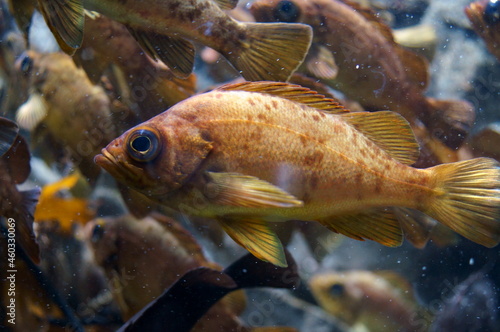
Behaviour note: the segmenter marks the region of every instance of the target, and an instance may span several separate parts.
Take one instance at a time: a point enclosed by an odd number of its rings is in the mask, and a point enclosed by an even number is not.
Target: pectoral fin
[[[334,232],[340,233],[349,237],[359,240],[369,239],[390,247],[395,247],[401,245],[402,241],[402,231],[398,221],[391,209],[374,209],[367,212],[350,215],[336,216],[329,219],[320,220],[319,222]]]
[[[281,242],[275,233],[270,229],[265,221],[258,220],[247,218],[235,219],[219,218],[218,220],[223,228],[232,239],[251,253],[256,257],[260,259],[281,267],[287,267],[287,263]]]
[[[77,48],[78,49],[81,45],[83,40],[84,18],[84,10],[82,0],[39,0],[38,3],[41,11],[46,21],[48,26],[53,34],[62,50],[72,56]]]
[[[307,69],[311,74],[317,78],[322,79],[335,79],[338,73],[339,68],[335,62],[333,55],[326,47],[318,44],[313,44],[309,53],[305,61]]]
[[[252,176],[248,176],[235,173],[223,173],[207,172],[210,181],[207,187],[207,192],[210,200],[214,203],[220,205],[226,205],[256,208],[279,208],[300,207],[304,203],[280,188],[268,182]]]
[[[155,60],[160,60],[168,66],[176,77],[187,78],[192,72],[194,64],[195,49],[192,43],[182,38],[154,33],[140,30],[136,30],[128,26],[129,31],[138,42],[144,51]]]

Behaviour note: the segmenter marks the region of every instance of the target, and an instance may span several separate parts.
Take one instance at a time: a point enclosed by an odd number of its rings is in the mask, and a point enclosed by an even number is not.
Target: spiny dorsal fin
[[[334,114],[339,114],[348,113],[349,111],[342,106],[339,102],[333,99],[330,99],[316,92],[302,86],[278,82],[260,81],[262,82],[248,82],[224,85],[216,90],[231,91],[243,91],[263,93],[279,97],[314,108]]]
[[[403,235],[399,223],[392,210],[384,208],[374,209],[365,212],[356,214],[337,216],[327,219],[318,220],[320,223],[332,231],[339,233],[357,240],[362,240],[367,239],[375,241],[386,246],[393,247],[400,246],[403,240]]]
[[[419,147],[409,123],[399,114],[389,111],[381,111],[379,112],[356,112],[341,114],[344,120],[366,136],[389,154],[393,158],[404,164],[409,165],[415,163],[419,155]]]

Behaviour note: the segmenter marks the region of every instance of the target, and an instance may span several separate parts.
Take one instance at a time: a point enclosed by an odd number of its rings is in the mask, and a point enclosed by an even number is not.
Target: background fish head
[[[95,157],[95,162],[118,180],[152,198],[170,193],[180,188],[198,169],[212,147],[206,136],[196,127],[184,119],[168,116],[168,111],[144,123],[129,130],[112,142],[102,150],[102,154]]]
[[[308,24],[312,23],[311,19],[317,16],[317,12],[318,10],[314,3],[310,1],[300,0],[258,0],[252,3],[250,10],[257,22],[282,22],[293,23],[300,22]]]

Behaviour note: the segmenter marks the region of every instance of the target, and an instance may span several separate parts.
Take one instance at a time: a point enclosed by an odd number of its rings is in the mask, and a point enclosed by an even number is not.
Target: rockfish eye
[[[161,147],[159,139],[158,134],[150,130],[143,129],[139,129],[131,134],[128,139],[128,152],[133,159],[140,162],[147,162],[153,160],[159,153]]]
[[[486,6],[484,12],[484,19],[486,23],[491,24],[495,24],[499,22],[500,20],[500,1],[496,0],[490,0]]]
[[[334,297],[339,297],[343,295],[345,290],[343,285],[339,284],[333,284],[330,288],[328,293]]]
[[[291,1],[280,1],[276,7],[275,7],[273,15],[276,20],[282,22],[286,22],[291,23],[296,22],[300,14],[300,10],[296,4]]]

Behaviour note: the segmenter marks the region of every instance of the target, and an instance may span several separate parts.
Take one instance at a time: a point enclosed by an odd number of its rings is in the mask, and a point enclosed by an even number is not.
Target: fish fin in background
[[[39,264],[40,260],[40,250],[33,229],[33,224],[35,209],[40,193],[40,188],[35,188],[30,190],[21,192],[22,198],[20,209],[18,209],[19,215],[15,216],[16,224],[16,228],[20,233],[16,235],[16,239],[20,245],[29,257],[35,264]]]
[[[227,234],[237,243],[246,249],[255,256],[260,259],[281,267],[286,267],[287,265],[283,247],[280,240],[274,232],[269,227],[265,221],[246,218],[231,219],[225,218],[219,218],[217,219]]]
[[[169,67],[173,74],[181,78],[186,78],[191,74],[194,65],[195,51],[193,44],[185,39],[178,37],[157,34],[157,33],[139,30],[127,27],[132,36],[136,39],[144,51],[152,58],[156,60],[160,60]]]
[[[287,263],[287,267],[278,267],[268,262],[262,261],[250,254],[244,256],[229,266],[223,272],[229,276],[235,281],[239,288],[267,287],[293,289],[299,286],[301,280],[298,272],[298,268],[296,263],[289,251],[285,249],[284,252],[284,256]]]
[[[342,114],[342,119],[351,125],[361,132],[386,152],[393,158],[404,164],[409,165],[415,163],[419,155],[419,146],[409,123],[399,114],[389,111],[382,111],[378,112],[354,112]]]
[[[83,40],[84,20],[85,15],[82,0],[38,0],[39,7],[47,23],[47,25],[53,34],[62,50],[69,55],[73,55],[77,49],[81,46]]]
[[[335,216],[329,219],[321,219],[319,222],[334,232],[342,234],[354,239],[363,241],[369,239],[390,247],[396,247],[402,245],[403,235],[399,222],[391,209],[373,209],[366,212],[356,214],[339,216]]]
[[[309,73],[310,73],[315,77],[319,79],[332,80],[337,76],[339,69],[336,63],[333,55],[325,46],[315,43],[313,43],[310,48],[310,50],[304,62]]]
[[[19,129],[16,123],[6,118],[0,117],[0,157],[7,153],[12,146],[15,142],[18,135]]]
[[[236,8],[237,5],[239,0],[214,0],[221,9],[226,10],[230,10]]]
[[[434,189],[435,195],[423,211],[430,216],[456,232],[472,241],[487,247],[495,247],[500,241],[500,193],[498,189],[500,185],[500,166],[497,161],[487,158],[479,158],[450,164],[439,165],[428,169],[434,176],[436,185]]]
[[[428,216],[417,210],[406,208],[393,208],[394,213],[399,221],[405,237],[412,245],[419,249],[423,249],[431,238],[431,234],[434,228],[437,224],[437,222]]]
[[[236,173],[228,173],[206,172],[209,180],[206,188],[210,201],[218,205],[224,205],[245,207],[264,208],[275,207],[279,208],[298,207],[303,206],[303,202],[280,188],[268,182],[252,176],[243,175]]]
[[[328,98],[309,89],[301,86],[287,83],[273,82],[245,82],[243,83],[238,83],[225,85],[218,88],[215,90],[230,91],[245,91],[262,93],[279,97],[314,108],[333,114],[338,114],[349,113],[349,110],[345,109],[337,100]]]
[[[242,43],[241,48],[238,52],[232,49],[221,52],[241,74],[247,81],[257,81],[261,80],[285,82],[304,60],[306,56],[312,40],[312,27],[303,24],[273,23],[243,23],[246,25],[247,37]]]
[[[316,79],[297,72],[290,77],[289,83],[293,84],[297,84],[303,87],[308,88],[324,96],[329,99],[336,100],[335,96],[332,94],[332,90],[326,85],[320,82]],[[336,102],[340,103],[339,101]]]
[[[28,100],[19,107],[16,114],[16,120],[21,128],[31,131],[36,127],[44,120],[48,113],[48,107],[43,96],[36,92],[29,95]]]
[[[438,100],[431,98],[426,98],[427,102],[433,110],[429,113],[433,115],[429,129],[433,135],[437,137],[445,143],[449,148],[456,149],[464,140],[474,124],[476,115],[475,109],[473,105],[466,101],[460,100]]]
[[[34,1],[30,0],[11,0],[7,1],[11,12],[15,19],[16,23],[20,30],[23,34],[26,40],[28,40],[28,35],[31,24],[32,17],[35,10],[35,6]]]
[[[448,227],[442,224],[438,223],[433,229],[431,233],[431,238],[432,242],[435,246],[443,248],[445,247],[452,246],[456,245],[459,241],[459,235],[452,230]]]

